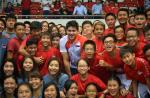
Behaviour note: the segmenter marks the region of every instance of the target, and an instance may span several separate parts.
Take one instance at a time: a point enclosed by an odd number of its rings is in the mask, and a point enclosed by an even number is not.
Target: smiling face
[[[73,39],[74,41],[78,33],[78,30],[74,27],[68,27],[66,31],[68,36],[68,39],[73,41]]]
[[[4,65],[3,70],[6,76],[8,76],[13,75],[14,71],[14,66],[12,62],[7,61]]]
[[[104,47],[106,51],[111,52],[115,49],[116,43],[115,43],[113,38],[111,37],[107,37],[106,39],[105,37],[104,43]]]
[[[29,82],[31,85],[34,91],[35,90],[36,90],[41,87],[42,83],[41,79],[36,77],[31,77],[29,80]]]
[[[88,36],[86,35],[92,34],[93,30],[93,26],[90,24],[84,24],[83,27],[82,31],[83,29],[82,34],[84,36]]]
[[[120,11],[119,10],[118,15],[117,17],[120,24],[124,24],[127,23],[128,17],[128,13],[125,11]]]
[[[114,80],[109,80],[107,85],[108,91],[111,96],[115,96],[118,95],[120,87],[119,86],[118,82]]]
[[[51,85],[47,87],[44,92],[44,98],[56,98],[57,94],[57,93],[56,89],[54,85]]]
[[[134,20],[135,22],[135,24],[136,28],[141,29],[143,29],[146,23],[146,17],[143,15],[136,15]]]
[[[10,94],[14,93],[14,92],[17,87],[16,81],[11,77],[10,77],[4,80],[4,89],[6,93]]]
[[[97,94],[97,87],[96,89],[95,85],[91,85],[93,84],[89,85],[86,89],[86,94],[87,98],[96,98]]]
[[[80,75],[86,75],[87,74],[89,69],[90,69],[86,61],[81,59],[78,63],[77,68],[78,71]]]
[[[30,58],[26,58],[23,63],[23,68],[26,72],[30,72],[33,68],[34,64],[33,66],[33,60]]]
[[[126,35],[126,40],[128,44],[128,45],[133,47],[136,46],[137,42],[138,44],[139,38],[135,30],[129,30]]]
[[[134,65],[135,61],[135,54],[133,54],[129,52],[128,52],[124,54],[122,58],[122,60],[125,64],[130,65]]]
[[[26,85],[21,85],[18,89],[18,95],[17,93],[18,97],[19,98],[32,98],[32,93],[30,88]]]
[[[105,29],[102,25],[98,24],[96,24],[94,29],[94,33],[95,37],[100,38],[102,37]]]
[[[75,83],[71,84],[71,85],[67,93],[67,94],[69,98],[73,98],[77,95],[78,87],[76,83]]]
[[[60,68],[58,67],[60,66],[58,61],[57,60],[53,60],[49,63],[48,70],[49,68],[49,73],[54,76],[56,76],[58,73]]]
[[[46,22],[45,21],[42,25],[42,32],[47,32],[49,27],[49,24]]]
[[[50,36],[46,35],[42,35],[41,40],[43,48],[44,47],[49,47],[50,43],[51,43]]]
[[[123,40],[124,36],[125,36],[124,31],[125,30],[121,27],[117,28],[115,30],[115,35],[118,41],[119,40]]]

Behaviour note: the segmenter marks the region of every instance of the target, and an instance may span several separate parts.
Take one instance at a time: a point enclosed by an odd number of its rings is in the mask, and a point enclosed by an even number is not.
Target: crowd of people
[[[120,8],[116,15],[112,13],[107,13],[105,16],[105,21],[108,27],[107,29],[105,25],[101,20],[96,20],[92,23],[91,21],[87,20],[83,21],[82,26],[79,26],[78,22],[74,20],[68,21],[65,26],[61,24],[56,25],[55,23],[46,21],[38,22],[40,21],[34,21],[17,22],[17,17],[13,14],[9,14],[4,18],[0,18],[0,88],[0,98],[150,98],[150,9],[146,9],[145,12],[138,11],[137,13],[130,15],[129,10],[124,8]],[[119,25],[115,25],[116,21],[118,21]]]
[[[16,14],[29,15],[37,15],[35,14],[42,15],[106,15],[106,14],[111,12],[112,13],[117,14],[119,7],[137,7],[134,11],[137,9],[149,8],[149,0],[137,0],[129,2],[129,1],[125,0],[123,6],[120,6],[117,0],[104,0],[106,1],[100,0],[95,0],[95,2],[93,2],[89,0],[88,2],[84,2],[84,0],[49,0],[41,0],[41,2],[35,2],[37,3],[37,7],[36,4],[34,7],[34,2],[31,0],[22,0],[20,5],[19,3],[14,9],[13,2],[8,2],[6,7],[3,9],[3,13],[9,14],[7,13],[12,13],[18,12],[16,13]],[[135,4],[131,6],[127,3]],[[14,11],[18,9],[19,7],[18,11],[16,11]],[[19,12],[18,13],[19,10],[20,12],[19,14]],[[132,9],[131,11],[133,11]]]

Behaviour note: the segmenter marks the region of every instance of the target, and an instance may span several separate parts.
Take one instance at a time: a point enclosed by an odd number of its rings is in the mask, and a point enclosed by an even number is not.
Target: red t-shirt
[[[130,93],[129,93],[125,96],[121,96],[121,95],[117,98],[136,98]],[[106,95],[106,97],[104,98],[114,98],[114,97],[110,95]]]
[[[89,63],[90,67],[89,73],[94,75],[101,79],[103,82],[107,83],[108,79],[110,75],[108,70],[106,68],[99,66],[99,63],[100,57],[96,52],[94,56],[92,59],[88,59],[87,58],[86,55],[82,56],[83,59],[86,59],[88,60],[88,65]]]
[[[22,1],[21,5],[22,9],[30,9],[31,1],[32,0],[22,0]]]
[[[142,83],[146,84],[145,78],[150,77],[150,68],[149,64],[146,60],[142,58],[137,58],[136,56],[135,61],[135,67],[133,68],[130,67],[130,65],[126,65],[125,63],[124,68],[124,70],[126,74],[127,78],[134,80],[140,81]]]
[[[72,75],[71,80],[77,81],[76,82],[78,86],[78,94],[81,95],[85,94],[85,89],[87,84],[90,83],[94,83],[98,85],[102,90],[105,90],[106,88],[106,86],[100,79],[93,75],[89,74],[88,73],[87,79],[83,81],[83,80],[80,79],[80,75],[78,74],[77,74],[73,76]]]
[[[38,50],[36,56],[38,57],[42,57],[44,59],[44,63],[40,65],[39,66],[39,70],[41,75],[43,76],[47,74],[48,72],[48,64],[47,64],[50,59],[50,58],[54,57],[58,57],[61,61],[62,59],[61,53],[58,51],[59,50],[53,47],[51,47],[47,50]]]
[[[106,30],[105,28],[104,35],[113,34],[114,34],[114,29],[107,28]]]
[[[139,42],[137,46],[134,48],[134,52],[136,57],[144,58],[143,47],[144,49],[145,43],[141,42]]]
[[[17,60],[18,55],[19,55],[18,51],[21,44],[22,40],[19,40],[18,38],[14,38],[12,39],[8,42],[7,51],[9,51],[13,53],[13,56],[14,60]]]
[[[101,60],[103,60],[112,66],[109,66],[116,70],[119,70],[119,73],[121,71],[122,73],[123,69],[123,66],[124,64],[121,59],[120,54],[120,49],[116,48],[115,53],[113,57],[111,56],[110,55],[107,51],[105,51],[102,53]]]
[[[104,50],[103,41],[99,39],[98,40],[95,36],[93,39],[94,43],[95,41],[96,47],[96,52],[99,53],[103,52]]]

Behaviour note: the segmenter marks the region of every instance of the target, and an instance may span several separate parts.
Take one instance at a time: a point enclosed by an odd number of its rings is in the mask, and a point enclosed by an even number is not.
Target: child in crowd
[[[134,96],[136,97],[139,96],[142,98],[145,98],[146,94],[148,94],[150,89],[150,68],[149,64],[146,60],[142,58],[136,57],[134,52],[133,51],[132,47],[128,46],[125,46],[121,48],[120,53],[121,58],[125,64],[124,66],[124,70],[127,77],[127,78],[132,80],[132,82],[130,86],[132,88]]]

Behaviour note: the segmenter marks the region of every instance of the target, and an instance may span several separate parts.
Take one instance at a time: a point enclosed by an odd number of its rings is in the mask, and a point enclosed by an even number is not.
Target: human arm
[[[68,53],[66,52],[62,52],[61,55],[62,53],[63,61],[65,66],[65,70],[69,76],[69,77],[73,76],[71,74],[70,66]]]
[[[132,81],[131,85],[133,89],[133,93],[134,97],[138,97],[138,88],[137,81],[136,80],[132,80]]]

